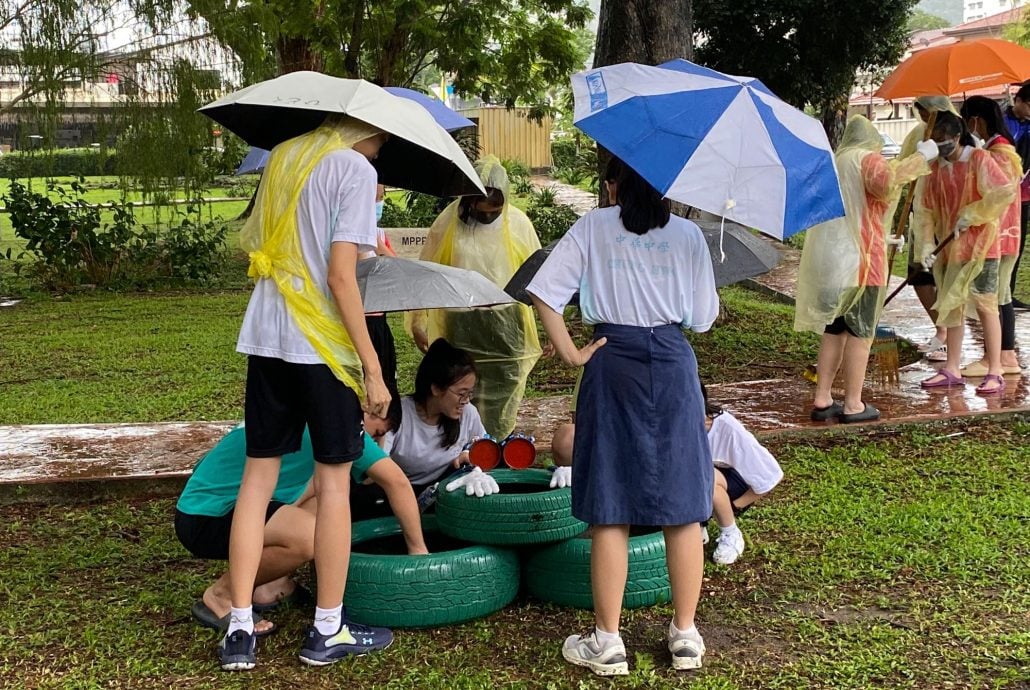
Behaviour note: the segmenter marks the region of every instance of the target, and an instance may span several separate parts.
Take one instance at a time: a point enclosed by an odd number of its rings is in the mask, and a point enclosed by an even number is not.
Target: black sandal
[[[879,410],[874,406],[864,402],[864,408],[862,412],[851,414],[841,414],[838,421],[843,424],[857,423],[871,421],[875,421],[879,419],[881,415]]]
[[[814,407],[811,411],[810,416],[812,421],[827,421],[831,419],[836,418],[843,414],[843,403],[833,402],[830,406],[819,408]]]

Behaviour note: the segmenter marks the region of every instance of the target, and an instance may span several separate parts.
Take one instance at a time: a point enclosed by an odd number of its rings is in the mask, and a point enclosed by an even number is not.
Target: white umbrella
[[[336,78],[316,72],[298,71],[258,83],[227,95],[198,109],[253,146],[269,149],[286,140],[314,129],[330,114],[346,114],[391,134],[391,139],[383,147],[374,163],[382,183],[441,196],[486,193],[471,164],[453,138],[439,125],[425,108],[410,100],[396,96],[365,80]]]
[[[387,312],[439,308],[469,308],[511,303],[515,301],[481,273],[430,262],[390,257],[376,257],[357,262],[357,277],[366,313]]]

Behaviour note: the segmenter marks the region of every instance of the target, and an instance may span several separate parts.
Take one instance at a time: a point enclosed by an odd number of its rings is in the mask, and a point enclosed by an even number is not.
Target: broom
[[[900,358],[897,335],[893,328],[886,326],[877,326],[873,344],[870,351],[871,363],[871,376],[874,382],[883,387],[897,388],[900,382],[899,374]],[[894,239],[902,238],[905,234],[914,198],[916,182],[912,181],[907,185],[905,198],[900,219],[893,235]],[[936,122],[937,112],[931,111],[923,136],[923,142],[930,138]],[[916,276],[913,271],[903,282],[885,301],[884,307]],[[887,266],[888,278],[891,273],[898,245],[893,244],[889,248]],[[950,237],[935,249],[934,254],[940,251],[950,239]]]

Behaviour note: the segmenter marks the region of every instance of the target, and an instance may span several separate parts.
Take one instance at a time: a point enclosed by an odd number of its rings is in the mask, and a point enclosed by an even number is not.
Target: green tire
[[[502,469],[489,472],[501,487],[500,493],[483,497],[467,496],[462,489],[447,493],[442,483],[437,499],[436,514],[440,530],[446,535],[474,543],[513,546],[556,542],[570,538],[582,532],[588,525],[573,517],[571,511],[571,489],[549,489],[551,472],[540,469],[514,470]],[[528,485],[533,490],[529,493],[505,492],[505,485]]]
[[[515,552],[490,546],[470,546],[455,550],[438,552],[423,556],[379,555],[352,552],[344,601],[349,617],[360,623],[399,628],[415,628],[455,624],[492,614],[513,601],[519,589],[519,560]],[[400,535],[402,530],[394,517],[355,522],[352,529],[352,547],[379,538]],[[424,516],[423,529],[428,532],[436,530],[434,516]]]
[[[591,541],[584,533],[577,537],[542,549],[531,556],[525,566],[526,584],[530,593],[538,599],[556,604],[587,609],[593,608],[590,574]],[[623,608],[636,608],[666,603],[672,599],[666,560],[666,550],[663,535],[660,530],[654,533],[631,537],[629,541],[629,569],[623,604]]]

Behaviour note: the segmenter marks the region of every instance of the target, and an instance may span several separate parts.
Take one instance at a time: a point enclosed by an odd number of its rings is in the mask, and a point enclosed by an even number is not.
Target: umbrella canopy
[[[357,263],[357,277],[365,311],[370,313],[442,308],[470,308],[512,303],[512,299],[486,277],[477,272],[429,262],[391,257],[374,257]]]
[[[782,239],[819,223],[845,215],[829,143],[820,122],[778,99],[757,79],[725,75],[680,59],[656,67],[627,63],[589,70],[573,76],[576,126],[629,165],[668,198],[716,214]]]
[[[713,261],[715,281],[717,287],[733,284],[772,270],[779,262],[780,254],[769,242],[756,236],[738,224],[701,221],[697,223],[705,236]],[[531,298],[525,290],[557,242],[534,252],[519,268],[505,287],[505,292],[517,301],[531,305]]]
[[[440,101],[414,90],[400,87],[385,87],[386,91],[394,95],[416,102],[426,109],[439,125],[449,132],[475,126],[474,122],[456,113]],[[251,147],[235,174],[240,175],[260,172],[266,166],[269,152],[266,148]]]
[[[367,81],[337,78],[315,72],[299,71],[258,83],[227,95],[198,109],[255,147],[269,149],[286,140],[314,129],[330,114],[346,114],[392,134],[374,162],[381,183],[441,196],[452,196],[486,193],[473,167],[452,137],[438,125],[426,109],[410,100],[396,96]]]
[[[973,90],[1023,81],[1030,77],[1030,50],[1011,42],[999,39],[985,38],[926,49],[915,53],[896,68],[875,93],[877,97],[885,99],[931,95],[951,95]]]

